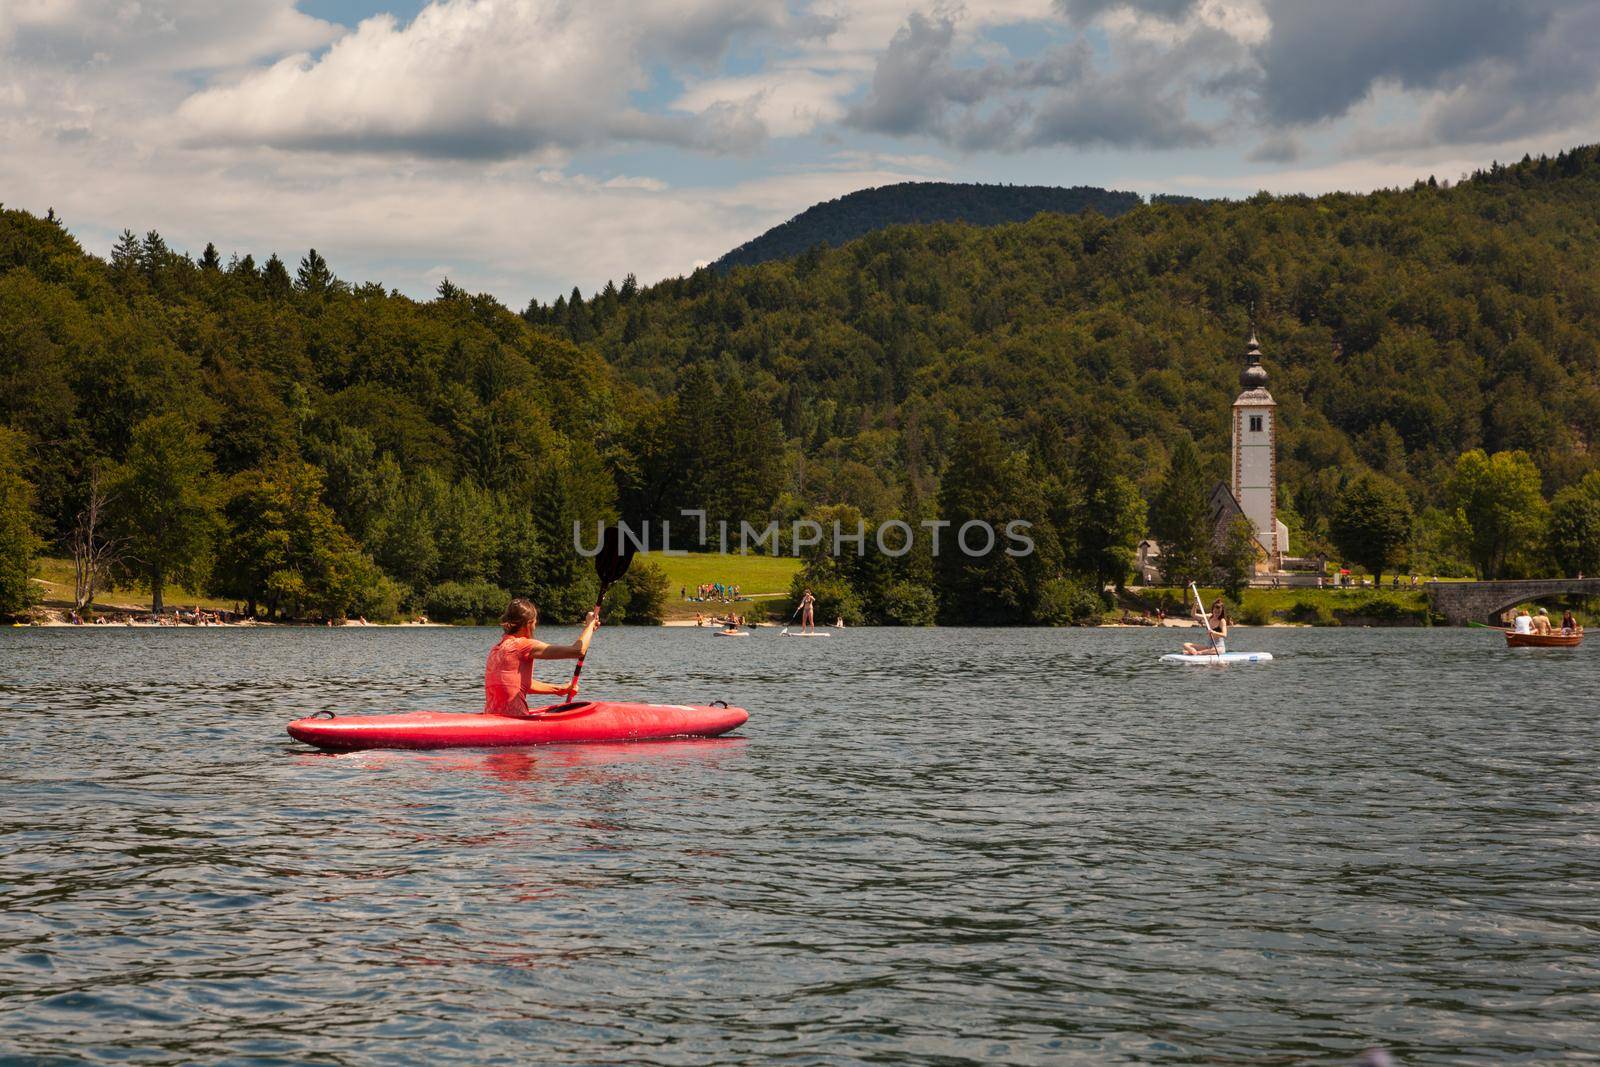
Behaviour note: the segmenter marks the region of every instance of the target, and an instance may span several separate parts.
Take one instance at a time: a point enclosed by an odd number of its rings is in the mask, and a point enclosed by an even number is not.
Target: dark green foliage
[[[122,558],[123,573],[150,588],[154,612],[163,611],[163,591],[169,582],[199,586],[208,576],[219,524],[218,485],[206,439],[180,414],[166,414],[145,419],[134,428],[126,459],[111,478],[112,524],[127,546]]]
[[[32,582],[35,555],[40,546],[35,532],[38,520],[33,510],[33,488],[24,476],[23,435],[0,426],[0,617],[15,616],[26,610],[38,598]]]
[[[1368,473],[1357,477],[1344,488],[1330,518],[1330,534],[1334,544],[1346,559],[1363,567],[1378,580],[1389,567],[1398,565],[1405,557],[1412,535],[1414,519],[1412,509],[1404,491],[1398,485],[1380,475]]]
[[[1592,576],[1600,575],[1600,472],[1592,472],[1579,483],[1561,490],[1552,500],[1548,538],[1551,552],[1562,574],[1571,577],[1581,574]]]
[[[445,581],[431,588],[423,599],[424,608],[431,621],[488,623],[500,617],[511,597],[504,589],[487,582],[469,582]]]
[[[1161,547],[1160,564],[1163,580],[1178,586],[1204,579],[1211,572],[1213,531],[1209,508],[1210,483],[1205,477],[1198,452],[1190,435],[1186,432],[1179,434],[1173,448],[1167,474],[1157,491],[1150,507],[1150,531]]]
[[[1044,582],[1040,589],[1033,620],[1042,625],[1053,626],[1080,625],[1098,620],[1105,607],[1104,601],[1096,589],[1086,582],[1067,578],[1053,578]]]
[[[297,461],[242,475],[235,482],[224,510],[228,526],[210,586],[218,595],[242,600],[252,613],[260,606],[271,616],[299,617],[310,614],[329,619],[360,615],[372,616],[374,621],[387,620],[398,610],[401,592],[339,524],[333,511],[324,501],[322,475],[317,467]]]
[[[931,588],[912,581],[900,581],[886,589],[880,605],[880,624],[898,626],[932,626],[937,617],[937,603]]]
[[[618,587],[626,591],[626,600],[623,621],[631,624],[658,625],[663,622],[669,590],[669,582],[665,571],[654,562],[634,563]]]
[[[1007,449],[992,424],[981,422],[964,424],[957,432],[950,464],[941,482],[938,513],[949,526],[942,531],[933,564],[941,622],[986,625],[1012,625],[1030,622],[1041,582],[1060,567],[1061,557],[1044,514],[1044,503],[1036,482],[1030,478],[1022,456]],[[1033,540],[1031,552],[1024,543],[1007,537],[1008,530]],[[1013,523],[1031,523],[1027,530]]]
[[[1429,185],[1370,194],[1154,204],[981,227],[943,223],[876,228],[839,248],[808,248],[793,259],[669,279],[645,289],[628,280],[513,311],[452,284],[426,303],[339,279],[321,255],[305,254],[293,274],[276,255],[183,255],[154,233],[124,233],[105,262],[87,255],[60,225],[13,210],[0,211],[0,424],[21,433],[43,536],[59,548],[81,506],[89,470],[124,460],[135,426],[176,413],[231,486],[257,484],[300,462],[322,471],[320,496],[354,552],[333,576],[374,566],[417,598],[442,582],[485,582],[537,599],[551,621],[574,621],[594,603],[594,573],[571,549],[573,520],[671,518],[677,545],[691,525],[676,509],[707,508],[714,543],[719,520],[762,525],[848,505],[868,524],[997,515],[1027,520],[1038,550],[1031,557],[932,555],[926,528],[910,556],[852,555],[817,580],[842,583],[865,620],[920,621],[934,589],[942,622],[1015,622],[1061,617],[1063,581],[1093,588],[1123,580],[1145,498],[1162,541],[1195,510],[1175,487],[1208,489],[1228,452],[1228,414],[1252,305],[1279,409],[1279,486],[1298,552],[1325,547],[1345,479],[1372,470],[1402,488],[1418,516],[1414,562],[1434,573],[1535,574],[1553,563],[1576,571],[1588,521],[1567,489],[1600,468],[1600,150],[1585,148],[1486,172],[1452,188]],[[243,585],[287,610],[360,609],[314,561]],[[176,553],[193,575],[205,570],[204,538]],[[1181,435],[1192,434],[1202,478],[1161,471],[1193,468]],[[1564,500],[1546,546],[1545,496]],[[1504,478],[1497,453],[1525,450]]]
[[[1093,578],[1096,591],[1109,583],[1121,590],[1132,567],[1137,545],[1146,530],[1146,504],[1133,480],[1126,475],[1125,449],[1114,441],[1110,423],[1096,420],[1081,438],[1075,455],[1071,517],[1063,541],[1071,546],[1069,560],[1074,571]]]
[[[1492,580],[1529,567],[1531,557],[1540,554],[1540,537],[1545,527],[1548,509],[1540,490],[1540,473],[1528,453],[1520,450],[1487,455],[1479,448],[1461,454],[1446,485],[1447,499],[1453,510],[1457,540],[1485,580]]]
[[[1221,587],[1230,599],[1237,601],[1248,582],[1261,551],[1255,537],[1253,528],[1248,519],[1239,516],[1230,523],[1216,552],[1215,558],[1216,572]]]
[[[840,245],[887,226],[941,222],[963,222],[976,227],[1025,221],[1041,213],[1075,214],[1091,210],[1109,218],[1141,205],[1138,194],[1083,186],[1068,188],[1059,187],[913,182],[860,190],[814,206],[723,256],[712,265],[718,271],[804,255],[819,246]]]

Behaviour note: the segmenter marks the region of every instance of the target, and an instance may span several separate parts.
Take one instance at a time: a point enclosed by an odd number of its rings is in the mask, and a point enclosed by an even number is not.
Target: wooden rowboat
[[[1509,631],[1505,633],[1508,648],[1546,647],[1567,648],[1579,646],[1584,636],[1581,631],[1574,633],[1524,634]]]

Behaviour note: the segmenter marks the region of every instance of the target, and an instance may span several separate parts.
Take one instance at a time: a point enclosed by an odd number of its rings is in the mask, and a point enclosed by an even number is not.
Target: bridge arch
[[[1497,614],[1518,603],[1572,595],[1600,596],[1600,578],[1577,579],[1513,580],[1478,582],[1428,582],[1425,586],[1432,610],[1452,625],[1465,625],[1470,622],[1495,623]]]

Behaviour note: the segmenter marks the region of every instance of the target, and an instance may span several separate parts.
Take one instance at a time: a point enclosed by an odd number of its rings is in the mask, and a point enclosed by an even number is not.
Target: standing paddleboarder
[[[800,602],[800,608],[802,616],[802,633],[813,632],[815,628],[814,619],[815,598],[810,589],[806,587]]]
[[[522,597],[509,602],[501,621],[504,635],[488,654],[485,676],[485,712],[516,714],[529,712],[525,696],[529,694],[552,695],[568,693],[569,688],[535,680],[532,674],[534,660],[580,659],[585,655],[599,620],[597,612],[590,613],[577,640],[569,645],[552,645],[533,639],[532,633],[538,622],[538,610],[532,602]]]

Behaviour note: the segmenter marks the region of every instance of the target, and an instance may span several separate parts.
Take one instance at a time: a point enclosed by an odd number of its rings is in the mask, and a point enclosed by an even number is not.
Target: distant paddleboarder
[[[1213,603],[1209,617],[1196,610],[1195,617],[1198,624],[1206,628],[1211,642],[1203,645],[1191,642],[1184,643],[1183,649],[1185,655],[1220,655],[1226,652],[1225,641],[1229,624],[1224,600],[1219,596]]]
[[[815,631],[814,616],[815,598],[811,590],[806,587],[800,602],[800,609],[802,617],[802,632],[807,633]]]

